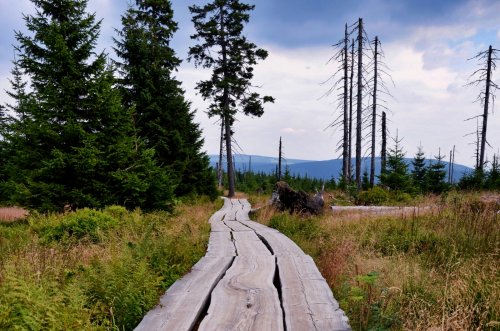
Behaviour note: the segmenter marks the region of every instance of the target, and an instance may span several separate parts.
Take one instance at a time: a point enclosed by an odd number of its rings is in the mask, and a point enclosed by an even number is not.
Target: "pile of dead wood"
[[[285,181],[280,181],[276,183],[273,195],[273,205],[282,211],[288,210],[292,213],[308,214],[317,215],[322,213],[324,204],[323,193],[318,191],[316,195],[312,196],[303,191],[294,191]]]

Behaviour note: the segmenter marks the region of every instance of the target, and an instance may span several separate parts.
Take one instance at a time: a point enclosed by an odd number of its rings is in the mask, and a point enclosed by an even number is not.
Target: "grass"
[[[0,207],[0,223],[10,223],[24,219],[29,215],[28,211],[22,208],[16,207]]]
[[[207,220],[214,211],[220,208],[220,201],[214,203],[204,200],[189,204],[180,204],[174,214],[159,212],[144,214],[140,210],[128,211],[118,206],[112,206],[99,211],[86,209],[71,213],[42,215],[34,213],[24,220],[12,223],[0,223],[0,330],[16,329],[27,330],[53,329],[62,330],[132,330],[146,313],[157,303],[159,298],[172,283],[186,273],[205,253],[210,228]]]
[[[500,213],[499,194],[483,196],[453,192],[445,196],[433,197],[416,202],[420,206],[431,206],[414,212],[368,213],[333,213],[326,208],[323,216],[305,219],[286,213],[278,213],[270,208],[264,208],[259,211],[258,220],[286,234],[314,258],[323,275],[330,285],[336,298],[350,319],[351,326],[357,330],[500,330]]]

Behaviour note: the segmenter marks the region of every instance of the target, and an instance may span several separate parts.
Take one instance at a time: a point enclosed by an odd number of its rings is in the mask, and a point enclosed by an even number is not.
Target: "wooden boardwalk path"
[[[147,314],[135,330],[170,330],[174,331],[193,330],[217,331],[222,330],[288,331],[329,330],[351,330],[347,318],[334,298],[328,285],[320,273],[311,257],[307,255],[291,240],[276,230],[250,220],[248,216],[251,207],[246,199],[224,199],[224,206],[210,218],[211,232],[206,255],[193,267],[192,271],[172,285],[161,299],[159,304]]]

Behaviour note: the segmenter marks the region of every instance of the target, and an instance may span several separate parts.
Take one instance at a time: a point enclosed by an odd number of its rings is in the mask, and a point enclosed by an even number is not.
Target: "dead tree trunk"
[[[486,85],[484,103],[483,121],[482,125],[481,136],[481,141],[479,167],[483,172],[484,170],[485,151],[486,141],[487,123],[488,119],[489,105],[490,92],[491,80],[491,72],[492,54],[493,50],[490,44],[488,51],[487,67],[486,78]]]
[[[362,138],[362,92],[363,88],[362,71],[362,65],[363,43],[363,23],[362,18],[359,18],[358,27],[358,52],[357,91],[357,95],[356,124],[356,175],[355,179],[358,190],[361,189],[361,160]]]
[[[386,172],[387,158],[387,136],[386,115],[386,111],[382,112],[382,135],[381,156],[381,173],[385,173]]]
[[[279,145],[279,150],[278,167],[278,171],[277,173],[278,181],[281,181],[282,173],[282,139],[280,136]]]
[[[343,149],[342,153],[343,157],[343,178],[345,183],[348,183],[349,164],[348,160],[349,156],[348,149],[348,139],[349,131],[348,124],[349,120],[348,115],[348,40],[348,28],[346,23],[345,25],[344,47],[343,50],[343,69],[344,73],[343,78],[344,85],[343,90],[344,91],[343,96],[343,144],[342,142]]]
[[[353,89],[354,69],[355,61],[354,56],[355,42],[353,38],[351,45],[351,56],[350,79],[349,102],[349,127],[348,156],[348,182],[351,183],[352,173],[352,137],[353,109]]]
[[[378,85],[377,87],[378,73],[378,38],[376,35],[375,39],[374,60],[374,70],[373,91],[372,112],[371,135],[371,157],[370,180],[370,186],[372,187],[374,186],[375,170],[375,151],[376,129],[376,117],[377,95],[377,91]]]

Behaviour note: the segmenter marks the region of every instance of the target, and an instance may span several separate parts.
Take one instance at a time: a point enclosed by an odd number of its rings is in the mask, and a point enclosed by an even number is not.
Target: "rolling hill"
[[[320,161],[316,161],[295,159],[285,159],[283,162],[283,170],[287,166],[291,174],[327,180],[333,178],[338,179],[341,173],[342,167],[342,159],[336,159]],[[271,173],[276,171],[278,163],[278,158],[254,155],[249,155],[239,154],[234,156],[236,170],[247,171],[250,169],[253,172],[258,172]],[[465,174],[472,171],[473,169],[464,165],[454,164],[453,181],[456,182]],[[370,163],[370,158],[362,158],[362,173],[364,170],[369,171]],[[218,160],[218,155],[210,155],[210,163],[214,168]],[[380,159],[376,158],[376,175],[380,175]],[[413,158],[406,158],[406,162],[409,164],[410,172],[412,168],[411,162]],[[444,162],[446,171],[448,171],[448,162]],[[427,164],[436,160],[426,160]]]

